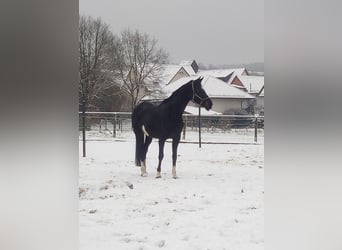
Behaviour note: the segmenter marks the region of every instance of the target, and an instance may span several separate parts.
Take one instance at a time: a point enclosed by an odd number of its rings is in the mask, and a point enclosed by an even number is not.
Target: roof
[[[187,73],[191,76],[196,74],[193,68],[189,65],[183,65],[182,67],[184,68]]]
[[[238,77],[243,84],[245,86],[249,93],[259,93],[264,85],[264,76],[249,76],[241,75],[243,76],[238,76]]]
[[[161,81],[161,85],[165,85],[170,82],[170,81],[179,70],[180,70],[181,66],[179,65],[165,64],[163,68],[164,68],[164,70],[162,74]]]
[[[225,69],[207,70],[201,70],[197,72],[197,75],[202,76],[206,76],[221,77],[225,77],[233,73],[234,73],[237,75],[242,75],[242,73],[247,69],[243,68],[236,68],[234,69]]]
[[[205,77],[202,81],[202,85],[205,90],[210,97],[212,98],[216,97],[217,98],[234,98],[247,99],[251,99],[255,97],[249,94],[226,83],[214,77],[208,76],[210,77]]]
[[[190,65],[183,65],[185,66],[180,65],[166,64],[162,67],[164,68],[161,79],[161,85],[167,85],[179,71],[183,68],[189,76],[195,75],[195,73],[193,69]]]
[[[264,85],[260,91],[257,96],[264,97]]]
[[[187,66],[189,66],[195,61],[193,60],[184,60],[180,62],[180,65],[185,66],[189,65]]]
[[[245,92],[234,87],[229,85],[223,81],[211,76],[206,76],[202,81],[202,86],[210,98],[230,98],[247,99],[251,99],[255,98],[255,97]],[[183,85],[190,81],[191,80],[198,78],[197,76],[193,76],[191,77],[185,77],[178,80],[170,84],[164,88],[165,93],[171,94],[173,92]]]

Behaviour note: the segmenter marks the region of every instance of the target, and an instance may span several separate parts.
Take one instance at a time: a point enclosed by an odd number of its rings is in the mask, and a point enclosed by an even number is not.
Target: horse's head
[[[192,101],[199,105],[207,110],[210,110],[212,107],[213,103],[212,101],[202,87],[201,82],[203,78],[204,77],[201,77],[197,79],[192,81],[192,88],[193,92]]]

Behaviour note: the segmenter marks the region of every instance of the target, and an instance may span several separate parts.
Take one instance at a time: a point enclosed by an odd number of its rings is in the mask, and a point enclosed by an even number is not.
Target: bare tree
[[[155,86],[158,86],[155,83],[159,81],[163,70],[163,65],[168,61],[168,54],[162,49],[157,47],[157,41],[146,34],[141,34],[137,29],[134,33],[128,29],[122,32],[120,37],[113,37],[112,44],[110,51],[110,60],[112,67],[117,69],[118,71],[117,77],[121,87],[121,90],[130,97],[132,110],[141,99],[145,96],[156,90]]]
[[[112,34],[109,30],[108,25],[102,22],[101,19],[94,19],[90,17],[81,16],[79,20],[79,95],[80,101],[85,101],[86,105],[91,105],[98,94],[106,88],[111,86],[112,79],[110,76],[110,71],[108,68],[108,59],[107,52],[111,43]]]

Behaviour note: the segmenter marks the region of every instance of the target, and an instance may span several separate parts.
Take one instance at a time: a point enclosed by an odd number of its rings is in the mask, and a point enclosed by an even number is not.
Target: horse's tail
[[[143,133],[137,133],[135,134],[136,140],[135,157],[135,162],[136,166],[141,166],[141,160],[143,151],[144,143],[144,137]]]
[[[132,127],[135,134],[136,141],[135,156],[135,165],[137,166],[141,166],[141,162],[140,161],[142,157],[142,153],[144,145],[144,135],[142,131],[142,130],[139,129],[140,119],[139,115],[140,111],[140,105],[139,105],[133,110],[132,117]]]
[[[144,152],[145,136],[143,130],[142,131],[144,123],[146,124],[146,120],[147,114],[153,112],[154,106],[153,104],[146,102],[142,102],[135,107],[132,113],[132,127],[135,134],[136,140],[136,145],[135,160],[136,166],[141,166],[141,162],[140,162],[146,152]]]

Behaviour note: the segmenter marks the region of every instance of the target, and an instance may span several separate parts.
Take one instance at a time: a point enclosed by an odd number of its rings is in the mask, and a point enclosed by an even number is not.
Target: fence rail
[[[202,134],[207,132],[211,134],[210,138],[215,141],[222,142],[223,138],[229,141],[236,141],[258,142],[258,135],[263,137],[264,131],[264,116],[244,115],[204,115],[199,118],[198,115],[184,114],[183,116],[184,128],[182,134],[182,140],[189,140],[202,139],[194,136],[199,132],[199,125],[201,125]],[[102,139],[117,138],[117,137],[124,138],[132,136],[131,116],[131,112],[85,112],[84,114],[80,111],[80,126],[79,128],[82,132],[83,126],[82,119],[84,115],[85,120],[84,126],[88,139],[101,137]]]
[[[188,143],[198,143],[201,148],[201,143],[206,144],[249,143],[263,142],[264,134],[264,116],[244,115],[205,115],[201,116],[189,114],[183,114],[183,120],[184,124],[182,133],[181,142]],[[134,140],[134,135],[131,123],[131,112],[79,112],[79,121],[80,138],[83,143],[83,157],[86,157],[86,141],[97,140],[129,139]]]

